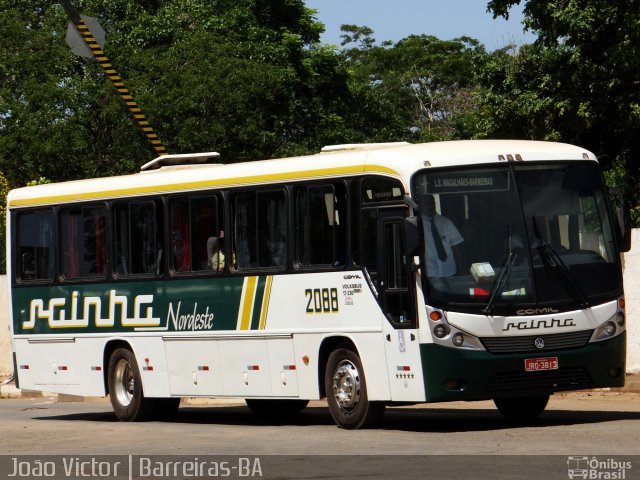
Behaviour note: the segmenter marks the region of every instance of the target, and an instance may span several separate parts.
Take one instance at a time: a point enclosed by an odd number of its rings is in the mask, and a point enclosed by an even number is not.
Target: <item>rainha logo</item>
[[[533,319],[525,321],[511,321],[507,322],[502,331],[508,331],[512,329],[519,330],[528,330],[556,328],[575,327],[576,324],[573,318],[561,319],[556,319],[554,318],[549,320],[545,319]]]

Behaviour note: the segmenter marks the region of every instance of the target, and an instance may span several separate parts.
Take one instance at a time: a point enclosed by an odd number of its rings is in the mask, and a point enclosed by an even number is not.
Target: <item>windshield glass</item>
[[[414,177],[414,195],[418,206],[423,244],[422,269],[426,285],[425,292],[429,304],[446,308],[456,305],[458,309],[483,313],[511,314],[515,308],[549,306],[561,309],[581,308],[592,302],[603,300],[617,294],[621,282],[617,251],[600,174],[596,164],[590,163],[571,164],[505,165],[494,168],[487,168],[422,171]]]

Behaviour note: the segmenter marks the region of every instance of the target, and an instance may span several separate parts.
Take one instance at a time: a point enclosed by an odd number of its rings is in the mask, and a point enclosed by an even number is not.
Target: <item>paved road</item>
[[[388,409],[377,430],[344,431],[333,424],[325,404],[315,401],[302,413],[286,422],[261,421],[242,405],[220,402],[213,405],[183,405],[174,419],[165,422],[123,423],[117,422],[107,402],[58,402],[41,398],[0,400],[0,453],[6,454],[4,468],[14,455],[56,455],[71,456],[94,455],[184,455],[188,458],[205,455],[239,457],[261,462],[263,478],[473,478],[567,478],[567,457],[581,456],[610,462],[600,469],[612,467],[611,459],[628,456],[634,467],[625,471],[624,480],[640,477],[640,394],[580,393],[552,397],[548,408],[534,424],[515,426],[501,417],[490,402],[458,403]]]

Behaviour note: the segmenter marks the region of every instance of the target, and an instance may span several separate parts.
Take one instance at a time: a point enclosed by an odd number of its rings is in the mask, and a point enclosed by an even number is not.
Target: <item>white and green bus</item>
[[[625,317],[620,252],[625,250],[627,234],[613,217],[597,160],[592,153],[571,145],[522,141],[463,141],[413,145],[401,143],[330,146],[313,156],[222,165],[217,153],[163,156],[143,166],[138,174],[20,188],[9,193],[7,251],[15,371],[19,388],[85,396],[109,396],[118,419],[132,421],[176,412],[181,397],[243,397],[251,409],[264,415],[300,412],[310,400],[326,398],[333,420],[343,428],[371,426],[387,406],[427,402],[493,399],[501,413],[515,419],[531,418],[543,411],[551,394],[559,391],[623,386],[625,374]]]

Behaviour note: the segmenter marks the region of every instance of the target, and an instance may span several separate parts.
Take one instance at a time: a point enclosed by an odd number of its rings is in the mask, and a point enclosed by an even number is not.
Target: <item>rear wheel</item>
[[[111,355],[108,366],[108,383],[110,399],[114,412],[118,419],[124,421],[138,421],[146,419],[154,412],[155,404],[154,399],[144,398],[142,384],[137,362],[133,353],[128,348],[118,348]]]
[[[282,417],[294,415],[300,412],[307,406],[309,402],[308,400],[291,399],[246,399],[245,401],[250,410],[257,415],[265,417]]]
[[[500,413],[510,420],[517,421],[525,421],[532,420],[543,412],[547,405],[549,399],[549,395],[542,395],[538,396],[521,397],[509,398],[495,398],[494,402]]]
[[[385,408],[385,403],[369,401],[367,392],[366,381],[361,361],[358,355],[347,346],[337,348],[332,352],[328,359],[325,375],[325,389],[330,412],[337,425],[346,429],[352,429],[365,428],[375,423],[381,416]]]

